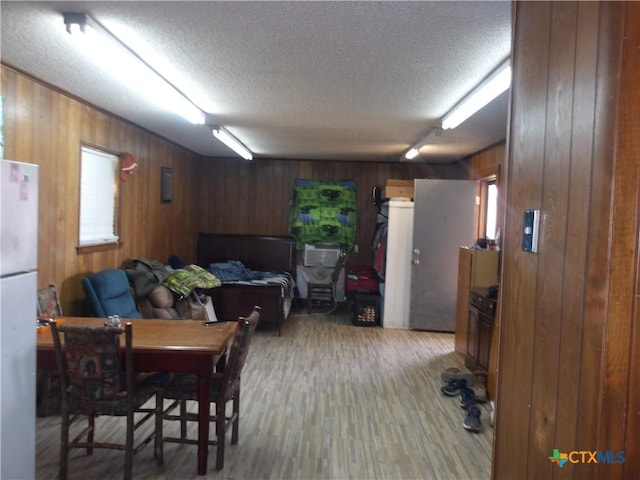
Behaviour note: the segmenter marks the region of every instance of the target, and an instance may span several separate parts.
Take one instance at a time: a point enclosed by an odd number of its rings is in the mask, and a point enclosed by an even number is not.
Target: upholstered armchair
[[[94,314],[98,317],[106,317],[112,315],[118,315],[123,318],[142,318],[141,314],[137,311],[135,302],[130,290],[128,278],[124,271],[120,269],[108,269],[89,275],[81,280],[87,297],[93,308]]]

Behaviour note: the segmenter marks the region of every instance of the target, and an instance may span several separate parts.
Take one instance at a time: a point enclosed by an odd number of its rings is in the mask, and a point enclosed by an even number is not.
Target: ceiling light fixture
[[[443,117],[442,124],[442,129],[451,129],[455,128],[485,106],[510,87],[511,81],[511,68],[508,60],[502,64],[489,76],[475,88],[448,113]]]
[[[183,92],[170,82],[134,51],[108,30],[95,20],[83,12],[63,12],[65,28],[73,39],[78,38],[78,43],[97,63],[137,92],[154,103],[185,118],[191,123],[201,125],[205,123],[206,117],[205,113],[186,96]]]
[[[432,141],[434,138],[442,136],[442,129],[437,127],[433,127],[431,131],[403,155],[404,159],[410,160],[418,156],[421,148]]]
[[[252,160],[253,158],[251,151],[247,148],[224,128],[225,127],[219,126],[212,126],[212,132],[215,137],[242,157],[247,160]]]

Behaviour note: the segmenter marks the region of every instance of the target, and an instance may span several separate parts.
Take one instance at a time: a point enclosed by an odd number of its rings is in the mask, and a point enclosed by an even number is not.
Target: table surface
[[[226,344],[236,328],[236,322],[225,322],[212,326],[204,326],[201,321],[191,320],[137,319],[121,319],[123,325],[131,321],[133,334],[133,352],[149,351],[158,352],[164,351],[185,352],[200,352],[212,355],[221,354],[226,348]],[[65,317],[58,319],[61,325],[102,326],[106,319],[90,317]],[[46,350],[53,349],[53,339],[50,333],[45,331],[37,335],[37,350]],[[124,335],[120,340],[124,343]]]

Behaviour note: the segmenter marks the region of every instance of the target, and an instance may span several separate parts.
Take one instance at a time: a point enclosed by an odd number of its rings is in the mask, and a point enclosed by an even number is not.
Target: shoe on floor
[[[466,380],[462,379],[458,380],[454,379],[455,380],[450,380],[447,384],[441,387],[441,392],[448,396],[455,396],[460,393],[461,389],[467,386]]]
[[[468,410],[472,406],[476,404],[476,397],[473,389],[465,386],[460,391],[459,397],[460,399],[460,406],[464,409]]]
[[[481,413],[479,408],[474,405],[468,408],[468,413],[463,423],[463,427],[467,430],[476,433],[480,432],[481,428],[481,424],[480,417]]]
[[[465,380],[466,385],[470,386],[474,384],[475,378],[475,374],[470,372],[464,372],[454,367],[452,367],[441,374],[441,378],[443,382],[448,383],[453,380]]]

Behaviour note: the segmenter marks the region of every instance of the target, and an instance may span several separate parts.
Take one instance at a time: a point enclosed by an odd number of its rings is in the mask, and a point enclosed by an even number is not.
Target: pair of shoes
[[[456,379],[451,380],[445,385],[441,389],[442,393],[448,396],[454,396],[458,394],[462,389],[468,387],[465,379],[456,380]]]
[[[463,427],[467,430],[472,432],[477,433],[481,431],[481,424],[480,417],[481,413],[479,408],[474,405],[469,407],[467,415],[463,423]]]
[[[446,370],[441,374],[441,378],[443,382],[448,383],[454,380],[465,380],[466,384],[469,386],[473,385],[475,378],[475,374],[470,372],[463,372],[459,369],[455,367],[451,367]]]

